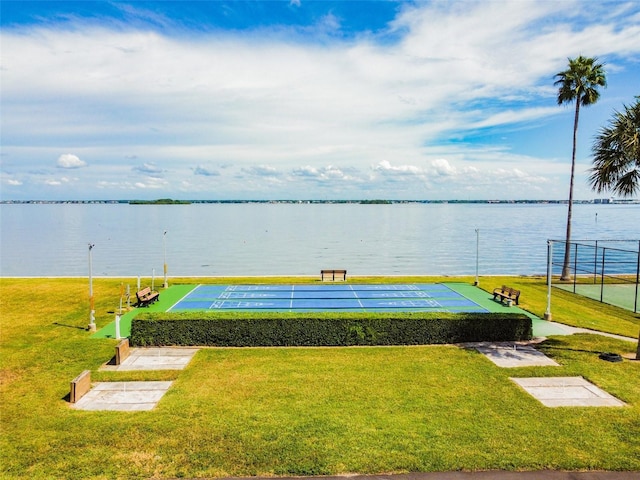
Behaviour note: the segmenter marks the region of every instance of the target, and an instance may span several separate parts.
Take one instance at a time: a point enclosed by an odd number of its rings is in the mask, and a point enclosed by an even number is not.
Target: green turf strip
[[[159,290],[160,296],[158,301],[146,307],[134,308],[130,311],[123,314],[120,318],[120,336],[123,338],[130,336],[132,319],[142,311],[159,311],[163,312],[167,310],[194,289],[197,285],[174,285],[166,289]],[[92,338],[116,338],[115,317],[114,312],[114,321],[110,323],[92,335]]]
[[[575,284],[554,284],[554,287],[573,293],[575,286],[575,293],[595,300],[600,301],[602,296],[602,302],[614,305],[632,311],[636,308],[640,307],[640,302],[636,300],[636,284]]]

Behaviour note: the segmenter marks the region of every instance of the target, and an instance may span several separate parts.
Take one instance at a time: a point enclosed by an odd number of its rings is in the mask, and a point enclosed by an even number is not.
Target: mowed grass
[[[521,470],[556,469],[640,470],[640,362],[607,363],[597,358],[600,351],[635,352],[636,344],[593,335],[552,337],[540,347],[562,367],[501,369],[475,351],[452,346],[321,348],[221,348],[201,350],[183,372],[98,372],[99,366],[111,359],[116,340],[92,340],[84,329],[88,322],[86,279],[0,279],[0,310],[1,316],[0,373],[0,475],[4,478],[155,478],[322,474],[495,469]],[[155,409],[149,412],[86,412],[70,409],[68,402],[69,381],[85,369],[91,369],[93,380],[174,380],[174,385]],[[515,385],[508,377],[559,376],[582,376],[629,404],[623,408],[546,408]],[[575,322],[602,323],[613,331],[618,318],[628,323],[629,336],[637,337],[638,317],[615,308],[616,316],[603,320],[599,304],[575,303],[558,295],[553,319],[576,312]],[[120,279],[95,279],[96,319],[99,328],[114,319],[112,312],[118,305]],[[538,304],[547,305],[544,281],[522,278],[480,279],[488,291],[501,282],[521,288],[525,307],[537,313]]]

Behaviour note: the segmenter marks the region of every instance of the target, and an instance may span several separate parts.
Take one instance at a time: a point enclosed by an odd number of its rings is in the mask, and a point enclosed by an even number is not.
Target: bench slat
[[[321,280],[324,281],[325,277],[326,276],[330,276],[331,280],[335,281],[336,279],[336,275],[339,275],[338,280],[341,275],[341,280],[346,281],[347,270],[341,269],[324,269],[322,270],[321,271]]]
[[[137,306],[146,306],[154,302],[159,299],[159,293],[155,291],[152,291],[150,287],[145,287],[145,288],[137,292],[136,291],[136,295],[138,300]]]
[[[520,291],[504,285],[500,288],[496,288],[493,292],[493,297],[495,301],[498,297],[502,303],[503,300],[510,300],[515,301],[518,306],[519,302]]]

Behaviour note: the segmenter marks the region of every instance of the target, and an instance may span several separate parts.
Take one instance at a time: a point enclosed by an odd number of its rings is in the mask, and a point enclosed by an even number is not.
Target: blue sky
[[[553,75],[566,68],[568,56],[596,56],[605,63],[608,82],[598,103],[581,111],[576,179],[576,199],[598,198],[586,183],[593,137],[617,110],[640,94],[640,6],[637,2],[545,1],[414,2],[396,1],[147,1],[73,2],[1,1],[1,114],[0,199],[9,200],[151,199],[168,197],[182,199],[564,199],[568,197],[573,106],[557,106]]]

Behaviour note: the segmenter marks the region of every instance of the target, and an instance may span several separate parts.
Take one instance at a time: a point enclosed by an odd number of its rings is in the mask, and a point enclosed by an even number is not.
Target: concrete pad
[[[621,407],[627,405],[626,404],[581,377],[539,377],[535,378],[511,378],[511,379],[544,405],[548,407],[574,406],[583,407],[594,407],[598,406],[615,407]]]
[[[509,368],[535,366],[558,366],[560,365],[541,352],[538,351],[530,345],[510,342],[480,342],[470,345],[488,358],[497,365],[504,368]]]
[[[76,403],[71,405],[73,408],[83,410],[144,411],[153,409],[171,386],[173,381],[154,381],[146,382],[138,381],[136,382],[100,382],[95,384],[93,388]]]
[[[105,370],[122,371],[145,370],[179,370],[184,369],[198,350],[197,348],[163,347],[155,348],[135,348],[131,349],[130,354],[120,365],[105,365],[101,368]]]

